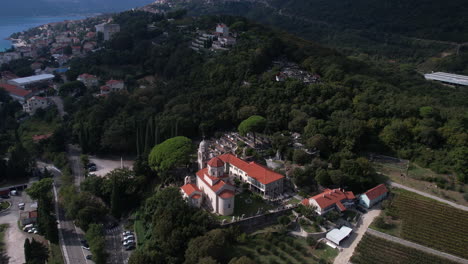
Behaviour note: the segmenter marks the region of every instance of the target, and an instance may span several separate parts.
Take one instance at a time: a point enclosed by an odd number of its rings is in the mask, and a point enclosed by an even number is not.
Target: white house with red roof
[[[124,81],[120,80],[114,80],[112,79],[106,82],[106,86],[108,86],[109,87],[111,92],[114,92],[122,90],[125,88]]]
[[[23,89],[13,85],[2,83],[0,83],[0,89],[4,89],[13,99],[22,103],[26,101],[28,99],[33,96],[33,93],[31,91]]]
[[[388,190],[384,184],[381,184],[369,190],[363,194],[359,197],[359,203],[367,208],[369,208],[386,198],[388,194]]]
[[[228,37],[229,35],[229,26],[228,28],[225,24],[221,23],[216,26],[216,32],[215,32],[216,34],[221,36]]]
[[[47,98],[36,96],[34,96],[26,100],[25,104],[23,104],[23,111],[28,113],[33,114],[35,113],[37,109],[43,109],[48,107],[49,106],[49,102]]]
[[[207,167],[200,170],[196,173],[196,185],[186,181],[186,183],[181,189],[183,196],[187,198],[190,204],[204,203],[213,212],[222,215],[231,215],[234,211],[234,206],[235,186],[229,182],[229,174],[227,174],[225,163],[219,158],[215,157],[208,162]],[[200,198],[196,194],[201,191],[201,201],[193,201]]]
[[[301,203],[306,206],[313,206],[317,209],[314,210],[320,215],[322,215],[332,210],[336,209],[340,212],[345,211],[350,206],[354,205],[355,195],[350,191],[345,191],[342,189],[326,189],[321,193],[309,198],[304,199]]]
[[[86,73],[82,73],[84,74],[79,75],[77,79],[78,81],[82,82],[85,86],[89,88],[98,85],[98,80],[97,76]]]

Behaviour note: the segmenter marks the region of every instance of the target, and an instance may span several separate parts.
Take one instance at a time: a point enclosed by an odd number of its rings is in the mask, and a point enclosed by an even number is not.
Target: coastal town
[[[11,36],[12,48],[0,53],[0,114],[5,122],[0,125],[0,201],[1,205],[0,230],[7,263],[30,263],[36,251],[39,263],[87,264],[191,263],[356,263],[378,263],[380,250],[393,262],[400,256],[406,263],[467,263],[466,240],[456,231],[468,228],[466,185],[463,176],[465,147],[456,146],[453,152],[445,144],[465,144],[464,118],[449,121],[447,109],[427,105],[430,100],[424,100],[406,112],[378,106],[386,97],[377,93],[380,79],[361,75],[343,77],[354,62],[345,57],[333,61],[339,55],[289,39],[243,18],[227,16],[190,17],[185,10],[168,11],[174,4],[168,1],[158,2],[114,15],[109,14],[78,20],[46,24]],[[466,88],[466,76],[435,71],[415,80],[416,85],[460,90]],[[454,162],[449,169],[439,169],[430,163],[445,150]]]

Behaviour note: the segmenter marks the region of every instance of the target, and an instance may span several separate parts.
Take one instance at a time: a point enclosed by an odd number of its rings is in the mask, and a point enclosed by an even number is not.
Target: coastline
[[[16,39],[12,37],[13,34],[23,32],[34,28],[52,24],[61,23],[69,21],[78,21],[97,16],[102,15],[102,13],[87,13],[83,14],[75,14],[52,16],[35,16],[31,17],[9,16],[0,17],[0,54],[13,47],[15,48],[20,47],[25,45],[27,43],[20,39]],[[1,22],[5,21],[3,24]]]

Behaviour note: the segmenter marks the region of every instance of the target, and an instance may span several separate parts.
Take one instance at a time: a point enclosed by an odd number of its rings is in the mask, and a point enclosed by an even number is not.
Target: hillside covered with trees
[[[309,40],[315,41],[325,45],[337,48],[349,54],[364,54],[376,59],[388,59],[414,63],[420,63],[426,58],[439,55],[443,50],[453,52],[455,43],[463,43],[468,41],[467,29],[468,25],[466,18],[467,7],[463,0],[446,2],[441,0],[391,1],[373,1],[369,0],[351,1],[341,1],[337,0],[329,1],[318,0],[306,1],[297,0],[289,1],[270,0],[262,1],[216,1],[193,0],[189,1],[175,1],[179,6],[188,9],[190,14],[198,15],[203,14],[226,14],[243,16],[258,22],[265,23],[298,35]]]
[[[183,12],[168,14],[179,19],[171,23],[159,16],[138,12],[126,12],[115,17],[115,21],[123,25],[122,30],[108,45],[106,49],[74,62],[68,74],[71,80],[84,71],[105,78],[120,78],[126,81],[130,92],[112,94],[106,97],[93,97],[90,91],[76,98],[68,97],[65,102],[67,112],[71,113],[69,126],[76,142],[80,144],[86,153],[109,152],[132,153],[145,157],[155,144],[174,136],[198,137],[212,135],[219,131],[235,130],[241,121],[252,115],[259,115],[266,118],[264,134],[278,137],[276,149],[282,148],[281,133],[300,132],[303,136],[302,140],[309,148],[321,150],[321,159],[333,163],[337,169],[347,160],[352,160],[370,151],[389,154],[412,160],[441,172],[457,172],[463,182],[466,174],[467,132],[468,117],[466,113],[467,89],[451,88],[428,82],[411,69],[393,64],[374,64],[340,54],[336,51],[248,21],[238,17],[183,17]],[[238,44],[229,51],[200,54],[189,49],[188,44],[196,28],[213,29],[218,21],[226,22],[238,36]],[[273,79],[278,70],[272,67],[272,61],[283,57],[300,65],[303,69],[321,76],[321,82],[314,84],[305,84],[292,78],[278,83]],[[156,46],[153,41],[163,35],[169,36]],[[144,25],[155,22],[156,30],[148,30]],[[148,83],[142,79],[149,76],[154,77],[154,81]],[[293,157],[286,147],[286,157]]]

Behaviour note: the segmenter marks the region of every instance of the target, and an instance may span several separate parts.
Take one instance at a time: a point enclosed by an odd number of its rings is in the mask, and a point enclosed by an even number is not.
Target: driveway
[[[30,206],[32,201],[29,197],[25,192],[21,192],[19,196],[12,196],[8,199],[4,200],[11,202],[12,206],[8,209],[0,213],[0,224],[8,224],[9,226],[5,233],[4,240],[6,247],[6,253],[10,259],[9,260],[9,264],[21,264],[25,263],[24,248],[24,243],[25,239],[33,237],[37,240],[42,240],[36,235],[32,235],[22,231],[18,226],[19,215],[21,211],[18,207],[18,204],[22,202],[26,203],[25,209],[26,211],[31,210]]]
[[[102,157],[90,156],[89,158],[90,162],[95,163],[98,170],[94,172],[90,172],[98,176],[104,176],[108,173],[115,169],[121,168],[123,165],[123,167],[131,169],[133,166],[134,161],[129,159],[122,159],[119,157]]]
[[[348,264],[350,259],[353,254],[356,247],[372,222],[381,212],[380,207],[373,209],[369,210],[366,214],[362,215],[361,219],[359,221],[360,225],[353,232],[349,238],[344,241],[340,247],[342,250],[334,260],[334,264]]]

